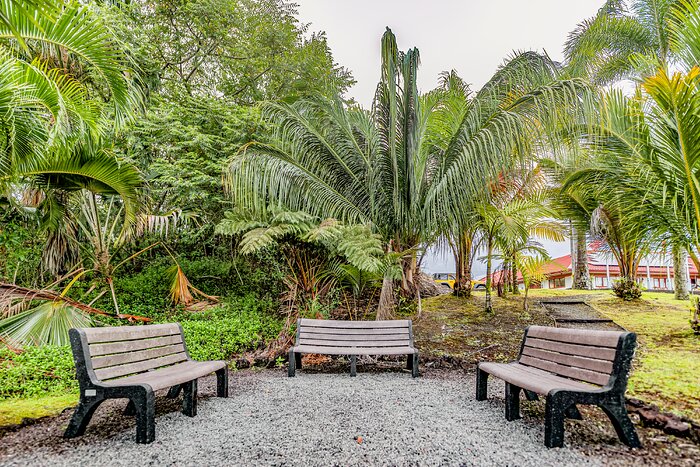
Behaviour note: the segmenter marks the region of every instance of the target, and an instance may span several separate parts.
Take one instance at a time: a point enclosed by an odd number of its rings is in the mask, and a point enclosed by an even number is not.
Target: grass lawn
[[[494,297],[494,314],[486,315],[483,311],[484,292],[477,292],[469,299],[461,299],[448,295],[425,299],[423,303],[423,317],[415,323],[417,345],[425,355],[435,357],[448,356],[475,363],[480,360],[509,361],[517,355],[524,328],[531,324],[553,325],[552,319],[539,307],[533,305],[537,298],[585,294],[590,305],[626,329],[638,334],[639,347],[627,395],[658,405],[663,410],[687,416],[700,421],[700,336],[695,336],[689,326],[689,303],[674,300],[672,294],[645,292],[639,301],[626,302],[614,296],[611,291],[575,291],[558,289],[554,290],[531,290],[531,310],[527,314],[522,311],[522,296]]]
[[[0,426],[15,425],[20,423],[23,418],[37,418],[45,416],[56,415],[62,412],[65,408],[75,406],[78,401],[78,394],[66,394],[62,395],[51,395],[37,398],[25,399],[10,399],[0,400]]]
[[[639,347],[635,368],[630,380],[628,395],[659,405],[662,410],[670,411],[687,416],[695,420],[700,420],[700,337],[693,333],[689,325],[689,303],[674,300],[672,294],[658,293],[644,293],[641,300],[630,302],[624,302],[608,292],[596,294],[589,304],[624,328],[638,334]]]

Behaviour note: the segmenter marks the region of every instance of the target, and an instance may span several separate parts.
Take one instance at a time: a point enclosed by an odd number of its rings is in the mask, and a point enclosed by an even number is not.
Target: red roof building
[[[638,281],[648,290],[673,290],[674,269],[670,264],[654,264],[652,260],[642,264],[638,269],[637,274]],[[551,260],[543,266],[546,278],[537,288],[571,288],[573,283],[572,274],[572,264],[571,255],[565,255]],[[588,256],[589,260],[588,266],[593,288],[600,289],[610,288],[614,280],[619,278],[619,266],[612,260],[606,261],[594,252],[590,252]],[[698,271],[693,262],[689,260],[689,279],[692,286],[700,283]],[[498,271],[491,276],[494,283],[498,282],[501,278],[502,271]],[[518,273],[518,282],[522,285],[522,277]],[[658,261],[658,263],[670,263],[670,257],[668,261]]]

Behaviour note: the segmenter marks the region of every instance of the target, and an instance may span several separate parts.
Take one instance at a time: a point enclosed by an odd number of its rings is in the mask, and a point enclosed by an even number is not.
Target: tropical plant
[[[532,53],[518,55],[508,62],[470,104],[470,111],[461,119],[449,118],[451,129],[441,130],[444,139],[432,137],[442,100],[440,92],[422,99],[418,96],[416,82],[418,51],[398,52],[394,35],[388,30],[382,38],[382,75],[371,112],[345,107],[340,100],[308,99],[291,104],[270,102],[263,109],[264,119],[275,132],[268,142],[247,144],[229,166],[227,184],[236,204],[255,211],[271,200],[322,218],[335,218],[346,224],[358,223],[368,225],[383,239],[385,252],[403,257],[400,289],[405,296],[414,297],[419,293],[416,280],[417,251],[421,245],[433,242],[439,235],[468,225],[470,212],[477,195],[485,191],[484,185],[513,164],[515,149],[526,155],[525,147],[534,143],[532,136],[566,113],[559,106],[577,99],[577,82],[561,81],[557,75],[555,65],[545,57]],[[393,306],[394,278],[384,277],[377,319],[389,317]]]
[[[515,260],[522,277],[524,287],[523,306],[523,311],[529,312],[528,294],[531,287],[535,284],[540,283],[546,279],[545,266],[550,259],[546,253],[545,254],[533,256],[527,255],[517,255]]]
[[[217,233],[228,235],[241,235],[239,247],[242,254],[250,254],[280,243],[288,266],[286,282],[289,287],[290,302],[303,306],[309,301],[317,300],[327,294],[335,282],[336,276],[333,269],[340,266],[341,262],[363,271],[376,274],[383,271],[385,267],[381,240],[366,227],[359,225],[346,226],[334,219],[321,220],[313,215],[300,211],[292,211],[276,206],[271,206],[263,211],[257,213],[241,210],[225,212],[225,217],[216,228]]]
[[[622,79],[644,77],[654,74],[659,68],[666,69],[675,62],[677,49],[675,40],[684,29],[686,25],[681,17],[691,14],[696,8],[695,2],[672,0],[607,0],[594,17],[583,22],[570,34],[565,46],[569,71],[577,75],[587,76],[597,83],[606,84]]]

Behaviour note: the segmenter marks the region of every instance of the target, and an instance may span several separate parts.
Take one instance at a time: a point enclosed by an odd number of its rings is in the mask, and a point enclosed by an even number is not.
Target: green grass
[[[639,301],[625,302],[611,295],[602,295],[589,301],[590,305],[626,329],[637,333],[639,345],[634,370],[630,379],[628,395],[656,404],[663,410],[674,412],[700,421],[700,336],[695,335],[690,328],[688,320],[690,315],[688,302],[674,300],[671,294],[645,292]]]
[[[531,305],[539,298],[581,295],[588,295],[588,304],[627,330],[637,333],[639,346],[629,384],[628,395],[659,406],[663,410],[700,420],[700,336],[694,335],[689,325],[689,301],[676,301],[670,293],[644,292],[641,299],[628,302],[617,297],[609,290],[584,291],[557,289],[536,289],[530,291]],[[478,293],[468,301],[448,295],[423,300],[424,318],[415,325],[418,347],[428,347],[428,354],[437,355],[443,354],[459,357],[503,361],[513,357],[517,352],[522,330],[529,324],[552,324],[539,307],[531,306],[530,314],[524,317],[522,309],[522,296],[494,297],[494,314],[486,315],[483,311],[483,294]],[[479,350],[490,344],[497,345],[484,352]]]
[[[52,395],[34,398],[24,399],[11,398],[0,401],[0,426],[15,425],[20,423],[23,418],[37,418],[47,416],[59,415],[66,408],[76,406],[78,399],[78,394],[64,394],[62,395]]]

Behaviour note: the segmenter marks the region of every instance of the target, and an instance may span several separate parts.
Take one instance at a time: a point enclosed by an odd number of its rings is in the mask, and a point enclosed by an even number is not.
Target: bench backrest
[[[185,346],[181,326],[177,323],[151,325],[71,329],[69,332],[75,360],[80,374],[82,362],[85,371],[93,372],[94,379],[103,381],[145,372],[153,369],[173,365],[190,359]]]
[[[383,348],[387,349],[413,347],[412,320],[357,321],[346,321],[307,319],[298,319],[296,345],[319,347],[335,347],[339,348],[356,347]]]
[[[636,334],[627,332],[589,330],[535,326],[529,326],[526,331],[519,359],[519,363],[546,371],[561,376],[601,386],[621,385],[625,387],[636,343]]]

